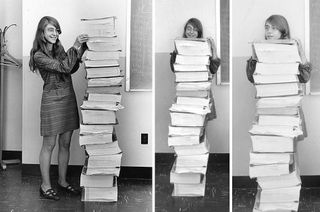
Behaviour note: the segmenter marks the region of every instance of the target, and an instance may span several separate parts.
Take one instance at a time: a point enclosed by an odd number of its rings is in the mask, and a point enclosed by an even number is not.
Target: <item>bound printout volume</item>
[[[175,61],[174,68],[176,87],[176,95],[175,102],[170,108],[171,125],[169,127],[168,144],[175,151],[176,157],[170,172],[170,182],[174,184],[174,188],[172,194],[174,196],[205,196],[206,174],[210,148],[207,139],[205,129],[207,114],[211,112],[211,105],[212,99],[210,98],[211,86],[211,81],[212,77],[208,67],[211,54],[210,46],[207,39],[184,39],[180,38],[175,40],[175,46],[178,54]]]
[[[82,201],[107,202],[117,201],[118,197],[117,178],[119,175],[121,163],[122,152],[118,144],[118,140],[116,136],[115,127],[118,122],[116,115],[117,111],[124,108],[121,104],[121,97],[123,75],[120,69],[119,61],[120,51],[120,43],[115,30],[115,17],[105,17],[107,18],[89,19],[82,19],[83,32],[89,35],[89,39],[87,43],[88,49],[84,54],[83,58],[86,71],[86,77],[88,85],[81,109],[82,121],[80,128],[80,144],[84,149],[86,153],[86,158],[80,180],[80,184],[83,188],[82,193]]]
[[[255,72],[253,76],[255,82],[257,103],[256,104],[256,117],[253,126],[249,132],[252,140],[252,149],[250,153],[250,159],[249,174],[251,178],[256,178],[258,185],[258,190],[253,211],[298,211],[301,183],[298,164],[297,163],[297,151],[295,142],[303,136],[303,119],[301,105],[301,87],[298,78],[299,71],[298,70],[300,59],[296,42],[286,41],[276,42],[253,42],[253,48],[258,60]]]

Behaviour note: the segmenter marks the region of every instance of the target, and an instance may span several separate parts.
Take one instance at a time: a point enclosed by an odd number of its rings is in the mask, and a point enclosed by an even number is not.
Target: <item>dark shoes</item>
[[[56,201],[60,199],[60,198],[55,190],[51,188],[44,191],[40,185],[39,193],[40,191],[40,196],[43,198],[52,200],[56,200]],[[61,186],[58,182],[58,188],[59,190],[64,192],[67,193],[74,195],[79,195],[81,194],[81,190],[79,187],[79,189],[71,185],[69,185],[66,187]]]
[[[74,195],[80,195],[81,193],[81,189],[79,188],[77,188],[69,184],[69,185],[65,187],[60,185],[58,182],[58,189],[67,193]]]
[[[40,196],[47,199],[56,200],[56,201],[60,199],[57,193],[51,188],[45,191],[43,190],[41,186],[40,185],[39,193],[40,191]]]

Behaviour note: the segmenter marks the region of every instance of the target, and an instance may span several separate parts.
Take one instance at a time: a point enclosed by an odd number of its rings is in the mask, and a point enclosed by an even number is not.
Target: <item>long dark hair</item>
[[[48,55],[50,55],[50,54],[46,46],[47,41],[46,40],[44,36],[44,32],[45,28],[48,24],[52,24],[56,29],[59,34],[61,34],[61,30],[60,26],[58,22],[55,18],[49,16],[45,16],[39,21],[33,44],[33,46],[30,52],[30,57],[29,66],[31,71],[34,72],[38,69],[37,68],[34,61],[34,56],[36,52],[40,50],[41,51]],[[51,56],[54,58],[59,58],[59,57],[63,51],[63,48],[59,39],[57,38],[56,42],[53,46]]]
[[[280,31],[281,35],[280,39],[290,39],[290,32],[289,25],[286,19],[286,18],[281,15],[272,15],[265,21],[265,25],[266,23],[270,23],[273,27],[274,26]]]
[[[196,38],[203,38],[203,28],[201,23],[200,20],[199,20],[196,18],[190,18],[186,23],[184,27],[183,38],[184,38],[188,37],[186,35],[186,29],[188,24],[190,24],[194,27],[198,29],[198,37]]]

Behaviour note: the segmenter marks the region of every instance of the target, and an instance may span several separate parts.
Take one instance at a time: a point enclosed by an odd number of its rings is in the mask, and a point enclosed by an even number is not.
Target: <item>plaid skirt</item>
[[[75,93],[71,82],[71,85],[66,87],[50,90],[44,90],[42,95],[41,106],[41,110],[40,114],[41,122],[40,126],[41,136],[51,136],[60,134],[69,131],[74,130],[79,128],[79,117],[77,103]]]

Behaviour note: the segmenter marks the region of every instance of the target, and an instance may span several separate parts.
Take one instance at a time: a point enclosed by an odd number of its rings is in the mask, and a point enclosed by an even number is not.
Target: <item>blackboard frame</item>
[[[222,60],[222,61],[226,60],[228,61],[228,65],[227,69],[229,70],[222,70],[222,66],[220,66],[216,74],[216,84],[219,85],[230,85],[230,70],[232,66],[232,63],[230,57],[231,49],[230,28],[231,30],[230,23],[230,16],[231,0],[228,0],[228,14],[227,14],[229,19],[228,23],[229,29],[228,28],[229,34],[229,36],[226,36],[227,42],[229,43],[228,54],[228,58],[222,58],[222,39],[225,39],[221,37],[221,19],[223,18],[222,15],[223,15],[221,12],[221,1],[226,1],[224,0],[216,0],[216,35],[217,49],[218,55]],[[229,73],[228,81],[223,81],[222,72],[223,71],[227,71],[228,75]]]
[[[154,83],[153,76],[151,80],[152,81],[152,85],[151,88],[135,88],[132,86],[131,67],[131,32],[132,8],[131,6],[132,0],[128,0],[127,3],[127,14],[126,35],[127,33],[126,40],[126,65],[125,78],[125,91],[129,92],[130,91],[135,92],[133,91],[148,92],[152,91],[152,88]],[[153,72],[152,70],[154,69],[154,64],[153,52],[151,57],[152,59],[152,67],[150,71]],[[152,36],[151,40],[152,38],[153,40],[153,28],[152,30],[152,34],[149,36]],[[153,1],[151,1],[151,4],[153,4]],[[152,14],[152,19],[153,19],[153,15]],[[152,21],[152,26],[153,24],[153,20]],[[153,45],[150,47],[153,48]],[[153,75],[151,72],[151,76]]]
[[[316,8],[314,4],[308,0],[306,0],[305,3],[305,23],[306,27],[305,32],[306,41],[305,47],[306,55],[307,59],[311,62],[312,65],[314,55],[311,55],[311,51],[318,50],[320,51],[319,47],[317,48],[320,44],[319,42],[316,44],[312,42],[313,40],[312,36],[314,28],[315,28],[312,17],[311,16],[314,11],[318,9],[319,5]],[[306,86],[306,93],[312,95],[320,95],[320,90],[316,90],[312,88],[312,84],[314,83],[319,84],[320,82],[320,78],[319,67],[313,66],[313,69],[311,73],[311,78],[307,85]],[[318,36],[320,29],[318,29],[318,33],[316,33]],[[313,50],[310,49],[311,45],[313,48]],[[320,25],[318,24],[317,24],[319,20],[318,19],[316,25]],[[318,70],[315,69],[317,68]]]

